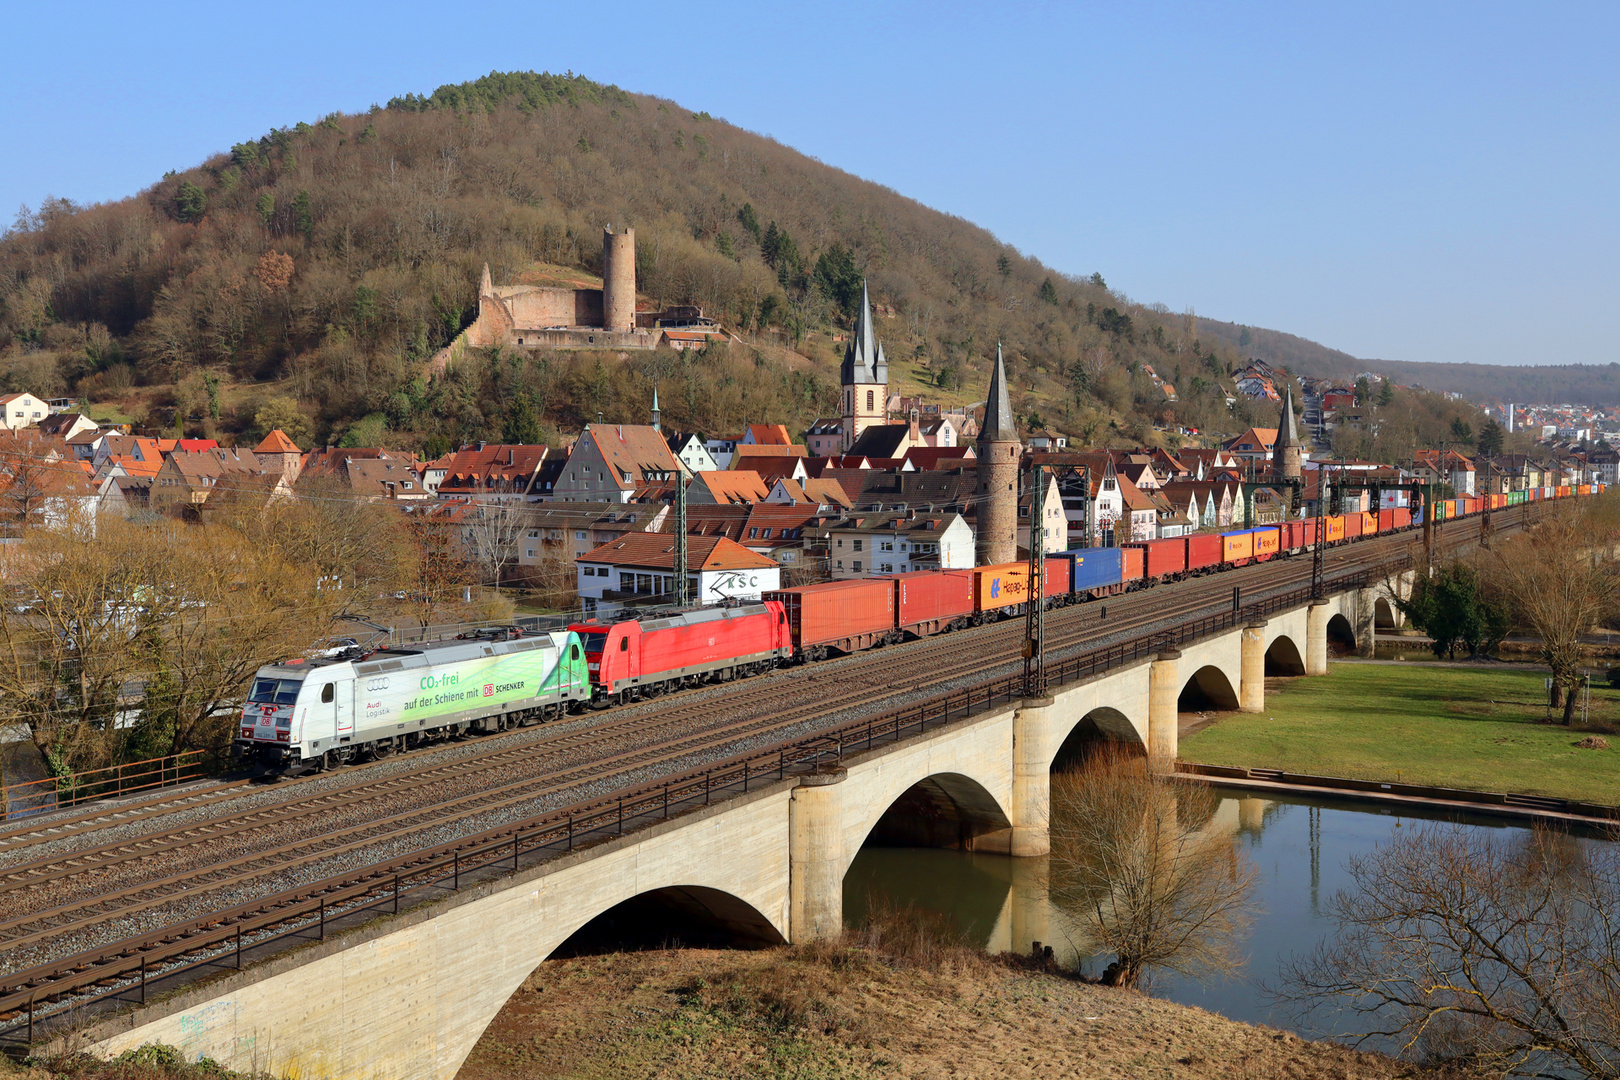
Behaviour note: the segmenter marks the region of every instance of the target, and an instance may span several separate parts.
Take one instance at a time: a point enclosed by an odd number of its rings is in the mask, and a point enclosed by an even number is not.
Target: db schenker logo
[[[483,696],[487,697],[489,696],[493,696],[495,692],[495,688],[494,684],[484,684],[483,689]]]

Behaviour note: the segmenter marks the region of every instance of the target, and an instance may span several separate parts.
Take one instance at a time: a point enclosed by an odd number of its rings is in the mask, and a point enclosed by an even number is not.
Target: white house
[[[974,533],[960,514],[952,512],[929,513],[911,510],[862,513],[826,525],[829,574],[836,580],[932,569],[965,569],[974,567]]]
[[[1045,489],[1042,499],[1042,514],[1044,522],[1042,548],[1043,552],[1050,553],[1067,550],[1069,546],[1069,526],[1059,485],[1056,477],[1046,473],[1043,485]],[[1031,532],[1028,518],[1029,508],[1026,496],[1020,499],[1017,544],[1026,551],[1031,548]]]
[[[47,402],[29,393],[24,392],[0,396],[0,406],[4,413],[0,417],[0,427],[10,430],[17,430],[35,425],[50,414],[50,408]]]
[[[585,613],[606,613],[631,604],[673,603],[675,596],[673,581],[675,537],[669,534],[635,532],[606,543],[577,558],[579,595]],[[689,536],[687,543],[688,586],[691,603],[712,604],[728,599],[758,600],[763,592],[780,588],[780,566],[776,561],[724,537]]]

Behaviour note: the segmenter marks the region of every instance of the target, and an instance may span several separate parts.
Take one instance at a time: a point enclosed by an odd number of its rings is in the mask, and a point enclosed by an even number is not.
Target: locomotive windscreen
[[[606,632],[600,633],[590,633],[583,635],[584,648],[587,653],[600,653],[605,646]]]
[[[266,678],[257,678],[249,696],[249,701],[262,704],[289,705],[295,704],[302,680]]]

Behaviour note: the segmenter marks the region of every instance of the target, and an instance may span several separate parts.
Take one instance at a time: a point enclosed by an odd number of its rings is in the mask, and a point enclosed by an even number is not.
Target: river
[[[1369,804],[1351,801],[1260,797],[1225,788],[1212,827],[1228,829],[1258,869],[1257,898],[1261,909],[1247,938],[1247,966],[1236,976],[1202,983],[1170,973],[1154,973],[1151,993],[1243,1021],[1290,1029],[1308,1037],[1330,1037],[1339,1031],[1336,1011],[1326,1007],[1302,1016],[1271,1003],[1262,987],[1276,982],[1280,964],[1293,954],[1307,952],[1332,931],[1320,908],[1335,891],[1350,885],[1344,862],[1351,856],[1368,852],[1424,820],[1453,820],[1475,829],[1518,829],[1495,818],[1434,815],[1423,818],[1383,812]],[[893,907],[911,905],[941,914],[975,943],[991,949],[1025,951],[1035,939],[1052,945],[1061,961],[1073,964],[1077,955],[1062,914],[1049,906],[1044,888],[1044,859],[1019,859],[953,850],[867,846],[858,853],[844,882],[846,920],[858,923],[875,902]],[[1105,962],[1087,957],[1084,970],[1095,976]]]

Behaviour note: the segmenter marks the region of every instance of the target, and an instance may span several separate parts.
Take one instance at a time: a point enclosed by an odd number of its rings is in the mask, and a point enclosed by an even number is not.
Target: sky
[[[813,3],[445,5],[441,3],[111,4],[89,3],[11,5],[0,84],[0,209],[37,205],[47,194],[87,202],[119,199],[250,136],[500,70],[571,71],[708,112],[975,223],[1065,274],[1099,274],[1135,301],[1298,334],[1364,358],[1516,364],[1620,361],[1613,326],[1620,275],[1620,200],[1616,200],[1620,4],[1366,3]]]

